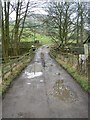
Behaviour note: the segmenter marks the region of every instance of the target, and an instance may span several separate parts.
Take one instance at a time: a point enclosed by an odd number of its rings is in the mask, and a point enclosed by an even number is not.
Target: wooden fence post
[[[89,52],[88,61],[88,81],[90,85],[90,72],[89,74],[90,70],[90,54]]]
[[[11,71],[11,76],[13,73],[13,71],[12,68],[13,70],[12,65],[12,60],[11,62],[10,57],[9,55],[9,59]]]
[[[3,64],[2,65],[2,81],[4,79],[4,75]]]

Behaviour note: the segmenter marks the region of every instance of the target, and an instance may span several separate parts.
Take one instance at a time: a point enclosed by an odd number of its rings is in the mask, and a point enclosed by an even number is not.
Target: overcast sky
[[[47,7],[48,3],[49,2],[52,1],[53,2],[53,1],[59,1],[60,2],[61,1],[73,2],[73,1],[84,1],[84,2],[87,2],[90,1],[90,0],[29,0],[30,2],[37,3],[38,5],[38,6],[31,9],[31,11],[33,11],[33,13],[35,13],[35,14],[45,14],[46,16],[47,12],[45,12],[45,10],[42,7]],[[14,20],[15,19],[15,11],[12,14],[10,14],[10,19]],[[18,0],[9,0],[9,1],[17,3]],[[27,3],[28,2],[28,0],[25,0],[25,3]],[[4,1],[4,0],[1,1]],[[6,1],[6,0],[5,1]],[[7,0],[8,1],[8,0]]]
[[[28,0],[31,2],[36,3],[37,3],[37,7],[32,8],[31,11],[33,11],[33,13],[38,14],[43,14],[47,15],[47,11],[46,13],[44,9],[42,8],[47,6],[45,5],[50,1],[48,0]],[[10,13],[10,21],[11,19],[14,20],[15,18],[15,10],[14,13],[13,11],[11,15]],[[15,2],[15,3],[19,0],[11,0],[11,2]],[[27,0],[25,0],[25,4],[26,3],[29,1]]]

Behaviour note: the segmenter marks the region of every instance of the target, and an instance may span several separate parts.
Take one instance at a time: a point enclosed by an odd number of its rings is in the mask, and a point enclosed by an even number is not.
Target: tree
[[[77,46],[79,43],[83,44],[84,38],[85,28],[86,6],[87,8],[86,3],[81,3],[83,2],[78,3],[78,2],[76,3],[72,2],[68,3],[70,2],[51,2],[49,6],[47,12],[48,10],[48,16],[46,22],[49,34],[52,38],[54,42],[59,46],[57,47],[64,47],[68,45],[68,44],[77,43]]]
[[[2,5],[1,0],[0,1],[0,58],[2,58],[2,45],[1,36],[1,32],[2,20],[1,21],[2,17]],[[0,62],[1,62],[1,61],[0,60]]]
[[[2,50],[3,54],[3,58],[6,59],[8,57],[9,47],[9,12],[10,2],[4,2],[4,9],[2,6],[2,41],[3,49]]]
[[[14,39],[13,37],[14,43],[14,55],[18,55],[20,50],[19,51],[20,47],[19,48],[20,45],[20,39],[23,31],[24,25],[26,18],[29,5],[29,1],[28,1],[26,6],[24,6],[22,0],[21,2],[18,0],[18,2],[16,6],[16,16],[14,28],[14,37],[13,35]]]
[[[19,1],[15,4],[15,3],[5,1],[4,4],[4,6],[2,6],[2,39],[3,51],[3,55],[4,61],[9,55],[9,48],[11,48],[12,46],[13,51],[13,55],[19,55],[19,51],[21,35],[22,35],[25,21],[26,19],[27,13],[29,6],[29,0],[26,5],[25,5],[24,1],[17,0]],[[13,11],[16,12],[16,16],[13,26],[12,30],[8,29],[11,27],[10,24],[10,19],[9,21],[10,15]]]
[[[48,14],[49,14],[46,23],[47,21],[47,25],[49,28],[49,33],[51,34],[49,34],[58,45],[60,48],[60,46],[64,47],[68,42],[68,35],[71,23],[70,21],[70,17],[72,13],[71,14],[71,10],[70,6],[71,4],[66,2],[62,3],[64,2],[53,2],[52,4],[51,2],[48,8]]]

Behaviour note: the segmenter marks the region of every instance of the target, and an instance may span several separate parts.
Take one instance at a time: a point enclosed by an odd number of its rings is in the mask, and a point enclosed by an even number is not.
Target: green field
[[[40,40],[38,41],[42,44],[52,44],[52,41],[50,37],[42,34],[36,33],[35,34],[35,40],[34,37],[34,32],[31,32],[27,27],[25,30],[24,28],[23,34],[21,40],[21,41],[26,42],[24,41],[28,42],[36,40]]]

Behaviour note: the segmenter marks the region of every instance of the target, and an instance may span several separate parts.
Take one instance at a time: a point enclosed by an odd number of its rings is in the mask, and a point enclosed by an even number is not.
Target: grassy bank
[[[63,61],[59,58],[58,57],[59,52],[58,54],[58,52],[53,50],[54,51],[50,50],[50,56],[55,59],[57,63],[58,63],[71,75],[79,84],[85,91],[90,92],[90,83],[88,83],[88,81],[86,77],[78,73],[78,71],[73,68],[71,68],[73,67]]]
[[[6,78],[2,78],[3,80],[2,81],[2,85],[0,85],[0,95],[1,93],[4,97],[4,95],[7,91],[13,81],[13,79],[14,81],[17,76],[18,78],[18,76],[27,65],[31,62],[34,57],[34,53],[33,53],[29,56],[27,56],[29,57],[24,60],[26,62],[24,63],[21,62],[16,68],[13,68],[13,73],[9,72],[11,73],[7,73],[9,74],[4,77]]]

